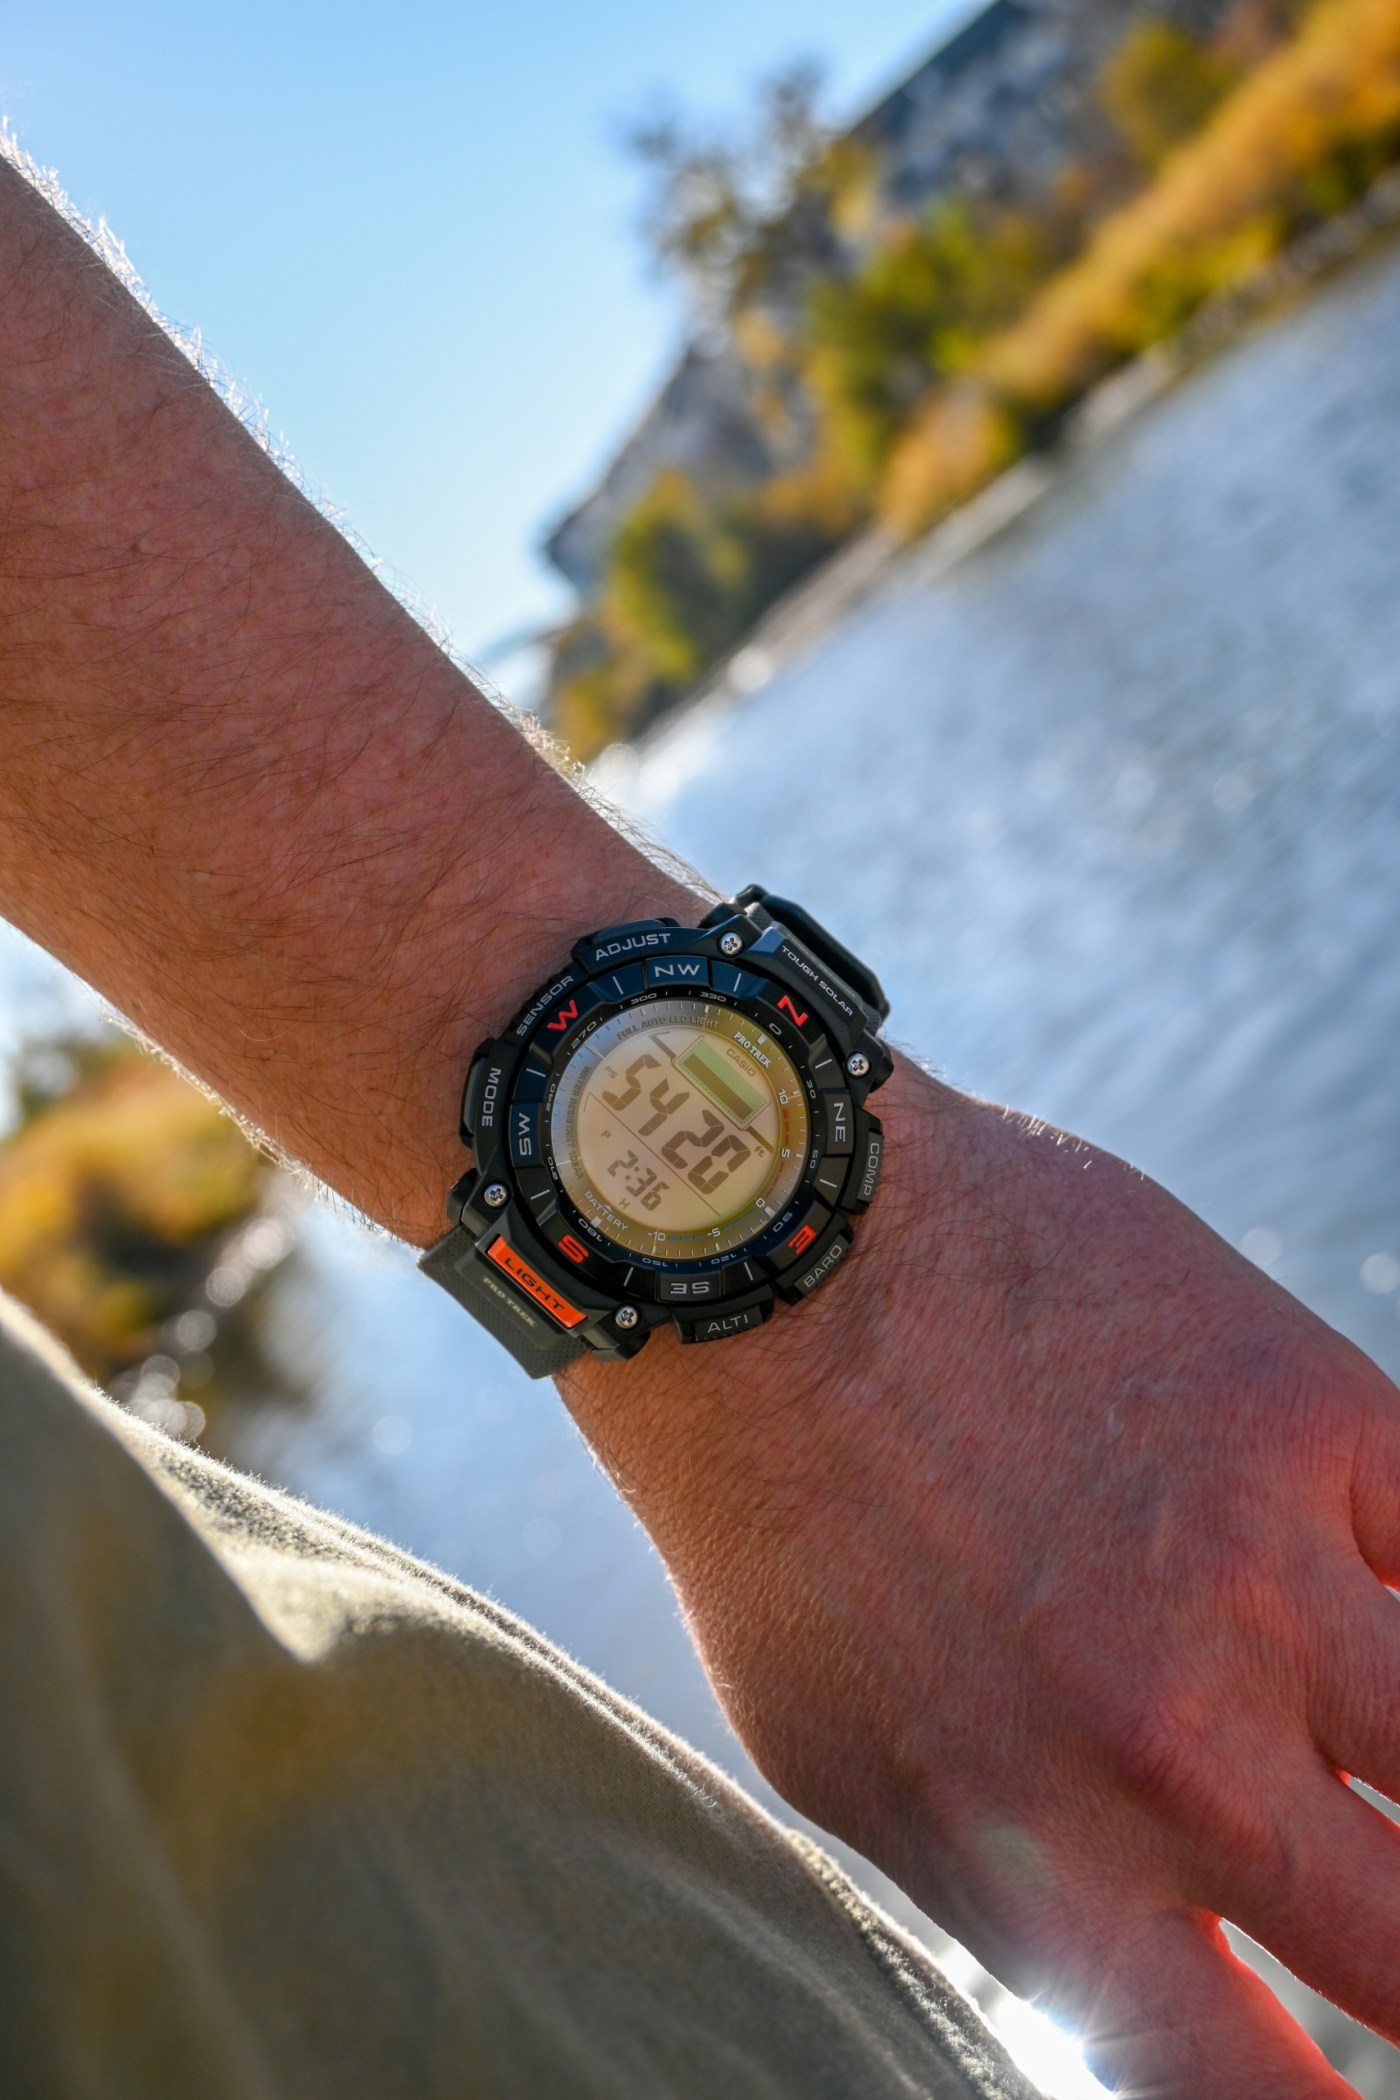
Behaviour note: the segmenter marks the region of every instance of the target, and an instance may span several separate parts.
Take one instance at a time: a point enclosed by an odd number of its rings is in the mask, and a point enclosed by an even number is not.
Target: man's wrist
[[[71,967],[278,1146],[380,1223],[422,1245],[438,1236],[444,1191],[461,1170],[456,1109],[468,1056],[591,924],[648,913],[698,916],[707,906],[609,825],[470,682],[288,480],[136,302],[39,194],[0,163],[0,419],[6,431],[6,504],[0,538],[0,910]]]
[[[928,1287],[929,1252],[942,1227],[941,1199],[972,1103],[899,1056],[892,1076],[877,1098],[887,1146],[879,1191],[870,1211],[858,1222],[852,1255],[828,1285],[796,1307],[780,1306],[763,1328],[702,1348],[684,1348],[666,1327],[658,1330],[641,1359],[624,1365],[583,1358],[559,1377],[560,1391],[582,1430],[643,1517],[667,1559],[703,1510],[725,1509],[737,1517],[748,1498],[768,1508],[775,1477],[789,1475],[801,1452],[858,1413],[863,1365],[895,1360],[915,1308],[910,1293]]]
[[[442,958],[442,982],[451,984],[454,968],[463,992],[456,1012],[444,1016],[443,1053],[421,1072],[422,1095],[434,1135],[434,1165],[421,1195],[406,1189],[394,1229],[416,1245],[428,1245],[443,1233],[443,1198],[468,1164],[458,1133],[462,1090],[472,1052],[483,1038],[499,1034],[526,999],[567,961],[572,945],[592,928],[649,918],[672,917],[681,925],[697,925],[714,899],[660,870],[576,796],[570,796],[573,846],[554,857],[541,855],[538,840],[520,839],[519,890],[508,887],[484,914],[480,940],[472,946],[469,977],[448,938]]]

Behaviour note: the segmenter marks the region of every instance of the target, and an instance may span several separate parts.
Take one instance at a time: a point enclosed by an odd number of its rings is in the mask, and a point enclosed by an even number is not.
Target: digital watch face
[[[794,1195],[803,1171],[812,1132],[806,1092],[788,1055],[750,1016],[724,1006],[683,998],[669,998],[618,1011],[586,1038],[563,1070],[549,1119],[555,1171],[578,1212],[611,1240],[634,1255],[667,1262],[711,1259],[741,1247],[766,1229]]]

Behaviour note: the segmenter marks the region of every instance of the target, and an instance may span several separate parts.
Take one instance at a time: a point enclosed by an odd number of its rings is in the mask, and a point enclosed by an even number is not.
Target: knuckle
[[[1212,1764],[1206,1745],[1206,1727],[1200,1697],[1185,1686],[1158,1681],[1133,1699],[1120,1700],[1109,1717],[1108,1746],[1121,1782],[1135,1801],[1152,1810],[1197,1821],[1208,1812],[1214,1794]]]
[[[1299,1872],[1298,1847],[1280,1793],[1266,1778],[1268,1757],[1243,1755],[1240,1742],[1227,1742],[1217,1694],[1199,1682],[1158,1680],[1132,1698],[1119,1698],[1108,1717],[1107,1747],[1118,1784],[1127,1800],[1151,1822],[1165,1828],[1210,1887],[1223,1892],[1240,1889],[1285,1891],[1295,1885]]]

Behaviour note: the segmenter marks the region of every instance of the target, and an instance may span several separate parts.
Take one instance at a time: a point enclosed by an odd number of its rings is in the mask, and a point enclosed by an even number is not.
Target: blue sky
[[[566,602],[534,551],[543,527],[581,490],[664,368],[680,322],[674,296],[650,280],[635,232],[639,178],[616,146],[619,132],[660,93],[716,117],[738,112],[755,77],[800,52],[827,62],[833,108],[852,113],[970,9],[958,0],[723,0],[646,7],[638,0],[401,1],[396,8],[319,0],[246,0],[239,6],[53,3],[10,12],[0,50],[0,107],[31,154],[56,169],[80,209],[110,222],[165,312],[191,326],[257,398],[312,480],[471,653]]]

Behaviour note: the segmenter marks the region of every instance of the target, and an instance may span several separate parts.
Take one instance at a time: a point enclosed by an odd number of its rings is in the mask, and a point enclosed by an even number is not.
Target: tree
[[[849,277],[827,277],[813,285],[808,304],[806,379],[821,411],[824,435],[861,486],[875,481],[896,439],[936,380],[965,371],[985,337],[1017,312],[1060,256],[1061,238],[1055,225],[1007,208],[953,201],[939,205],[922,219],[892,228]]]
[[[1098,92],[1106,114],[1133,156],[1146,168],[1154,168],[1180,143],[1198,129],[1241,76],[1237,62],[1189,34],[1185,29],[1161,19],[1148,19],[1129,31],[1106,65]]]
[[[824,173],[833,136],[818,112],[822,73],[813,60],[798,59],[758,83],[750,116],[737,128],[705,127],[676,111],[662,112],[632,126],[624,142],[646,172],[647,190],[642,217],[642,233],[651,258],[663,272],[680,278],[703,324],[720,324],[761,278],[799,262],[825,260],[830,243]]]

